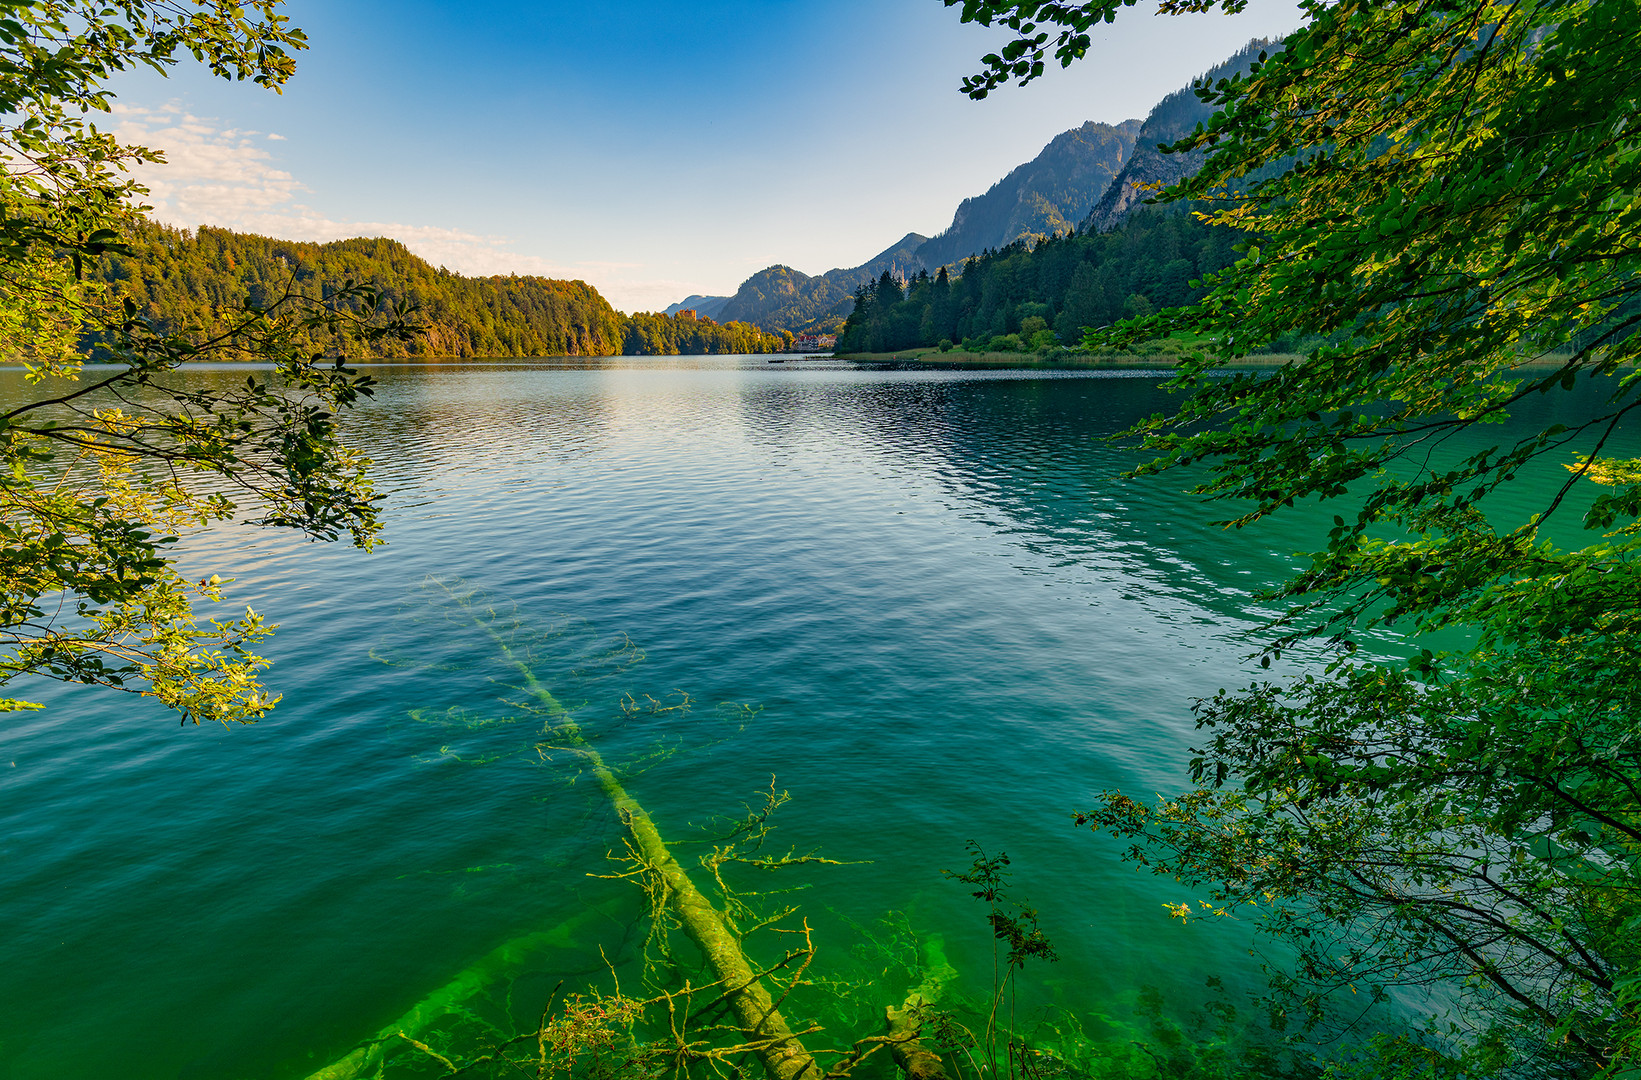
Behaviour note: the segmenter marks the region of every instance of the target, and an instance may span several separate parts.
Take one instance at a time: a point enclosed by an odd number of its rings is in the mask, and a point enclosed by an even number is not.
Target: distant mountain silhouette
[[[725,296],[709,296],[696,294],[669,306],[661,313],[669,316],[674,315],[683,310],[694,310],[699,318],[712,319],[716,321],[724,305],[731,297]]]
[[[830,330],[841,324],[851,309],[856,288],[887,270],[909,277],[921,267],[914,252],[928,239],[917,233],[910,233],[863,265],[846,269],[834,269],[813,277],[783,265],[772,266],[749,277],[712,317],[722,321],[737,320],[771,330]]]
[[[736,319],[770,330],[836,330],[851,310],[854,290],[887,269],[907,277],[1022,238],[1070,232],[1106,190],[1131,153],[1142,122],[1132,119],[1115,126],[1091,121],[1055,137],[1034,160],[1018,167],[983,194],[962,201],[949,228],[934,239],[912,233],[864,264],[811,277],[782,264],[755,273],[722,306],[713,306],[717,297],[693,296],[668,308],[668,313],[687,308],[720,321]]]

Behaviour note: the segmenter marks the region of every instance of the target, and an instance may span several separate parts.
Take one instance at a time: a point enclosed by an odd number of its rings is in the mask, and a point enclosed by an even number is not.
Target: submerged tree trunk
[[[887,1029],[894,1061],[904,1072],[907,1080],[948,1080],[942,1058],[936,1053],[926,1048],[920,1040],[921,1018],[919,1013],[924,1003],[909,1001],[900,1009],[890,1007],[886,1009]]]
[[[505,659],[522,676],[523,688],[559,726],[552,733],[566,740],[588,765],[630,836],[634,853],[657,878],[665,894],[660,899],[674,912],[688,937],[700,948],[744,1037],[747,1050],[757,1058],[771,1080],[823,1080],[828,1074],[802,1045],[742,951],[739,938],[712,903],[696,887],[672,853],[644,808],[628,793],[597,751],[583,740],[569,712],[494,630],[489,631]],[[349,1080],[379,1074],[388,1046],[400,1037],[412,1039],[480,993],[486,985],[514,970],[544,946],[572,947],[574,932],[597,913],[592,909],[550,931],[517,937],[481,959],[347,1055],[310,1074],[305,1080]],[[888,1009],[889,1033],[884,1040],[910,1080],[948,1080],[940,1058],[917,1041],[923,1007],[937,999],[952,971],[935,945],[929,957],[931,974],[900,1009]]]
[[[942,1057],[922,1044],[920,1037],[925,1010],[933,1006],[944,993],[945,985],[957,974],[945,957],[941,939],[935,935],[925,945],[925,978],[922,984],[912,990],[900,1008],[889,1007],[884,1010],[890,1049],[896,1063],[904,1072],[907,1080],[948,1080]]]
[[[510,940],[466,968],[448,983],[424,997],[397,1019],[383,1028],[370,1040],[339,1059],[308,1075],[307,1080],[352,1080],[377,1074],[388,1045],[401,1036],[417,1036],[443,1018],[462,1011],[466,1003],[483,991],[486,986],[521,969],[526,962],[546,948],[572,949],[576,944],[575,935],[601,914],[595,909],[589,908],[550,930],[530,933]]]
[[[568,732],[605,792],[646,864],[659,876],[666,889],[665,900],[679,918],[687,935],[701,950],[721,984],[740,1027],[771,1080],[819,1080],[825,1072],[802,1046],[746,959],[738,939],[713,905],[701,894],[669,850],[649,815],[621,784],[597,751],[575,736],[573,726]],[[525,688],[551,714],[569,720],[569,712],[498,637],[503,653],[524,678]]]

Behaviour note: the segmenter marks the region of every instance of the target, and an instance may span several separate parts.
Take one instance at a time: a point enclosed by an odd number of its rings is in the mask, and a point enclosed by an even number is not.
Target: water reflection
[[[963,864],[967,839],[1006,849],[1064,958],[1035,992],[1064,1004],[1120,1012],[1143,981],[1190,999],[1207,969],[1234,984],[1256,978],[1240,930],[1176,931],[1160,905],[1174,894],[1116,862],[1111,847],[1068,827],[1068,812],[1108,786],[1161,791],[1181,784],[1190,697],[1246,676],[1234,632],[1249,623],[1246,595],[1284,572],[1290,552],[1314,543],[1305,514],[1280,533],[1220,533],[1174,482],[1120,482],[1130,457],[1103,437],[1165,404],[1154,379],[813,369],[712,358],[460,367],[382,366],[380,393],[347,421],[350,437],[376,461],[389,545],[372,557],[255,528],[229,528],[185,541],[190,568],[239,577],[230,594],[283,624],[268,650],[285,703],[267,723],[232,733],[180,729],[141,701],[47,687],[49,711],[0,724],[0,900],[14,949],[0,973],[0,1075],[23,1078],[293,1076],[314,1055],[347,1047],[500,942],[596,903],[618,905],[598,943],[619,955],[641,905],[621,885],[587,877],[620,832],[583,789],[516,763],[470,770],[443,760],[448,735],[409,717],[493,698],[480,643],[443,632],[414,639],[429,666],[412,670],[382,660],[417,586],[431,576],[466,578],[544,623],[565,618],[599,638],[626,633],[646,658],[579,693],[610,760],[638,761],[665,734],[684,749],[635,778],[634,791],[668,831],[731,812],[776,774],[794,796],[781,838],[862,864],[833,870],[803,897],[833,945],[825,964],[847,963],[848,918],[868,923],[892,907],[948,934],[953,962],[969,973],[990,972],[989,935],[968,897],[938,873]],[[680,690],[708,706],[687,721],[627,723],[615,700]],[[711,707],[722,701],[761,706],[755,722],[726,734]],[[187,373],[200,381],[244,378],[234,369]],[[0,399],[28,392],[7,372]]]

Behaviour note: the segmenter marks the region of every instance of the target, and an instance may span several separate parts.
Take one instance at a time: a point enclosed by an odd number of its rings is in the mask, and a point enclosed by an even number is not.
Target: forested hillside
[[[623,350],[624,355],[687,355],[763,353],[780,351],[790,345],[790,335],[773,335],[742,321],[720,324],[710,319],[699,317],[686,310],[670,315],[663,313],[635,313],[624,320]]]
[[[785,265],[774,265],[758,272],[742,283],[734,296],[726,299],[719,312],[732,311],[735,318],[764,328],[801,330],[824,319],[841,305],[846,305],[850,294],[823,276],[810,276]]]
[[[1210,228],[1188,214],[1145,209],[1112,231],[1049,238],[1033,246],[1023,241],[967,261],[960,277],[950,278],[943,267],[932,277],[924,271],[905,284],[886,274],[860,290],[837,346],[838,352],[880,352],[936,345],[945,340],[976,350],[1016,350],[1076,343],[1084,326],[1105,326],[1119,319],[1193,301],[1202,294],[1189,283],[1232,263],[1239,234],[1227,228]]]
[[[208,334],[220,326],[225,313],[240,310],[245,301],[263,307],[288,291],[311,297],[327,297],[347,280],[372,284],[390,301],[406,300],[416,306],[427,333],[407,342],[379,341],[372,356],[480,357],[591,356],[633,353],[701,352],[777,352],[785,340],[752,327],[656,315],[623,316],[586,282],[515,276],[467,277],[432,266],[395,240],[365,237],[323,244],[288,241],[204,226],[195,232],[151,224],[136,239],[132,256],[109,255],[87,270],[108,283],[116,296],[130,297],[141,314],[173,329],[196,328]],[[303,345],[317,350],[333,343],[318,338]]]
[[[922,244],[916,252],[923,268],[935,268],[990,249],[1002,248],[1022,238],[1056,235],[1074,230],[1102,197],[1129,158],[1142,125],[1136,118],[1115,126],[1091,121],[1056,136],[1035,159],[1018,167],[982,195],[963,200],[948,229]]]

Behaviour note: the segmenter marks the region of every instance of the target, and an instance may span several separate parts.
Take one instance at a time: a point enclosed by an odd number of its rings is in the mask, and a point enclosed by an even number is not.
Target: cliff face
[[[864,264],[811,277],[785,266],[772,266],[753,275],[730,298],[691,297],[668,310],[690,307],[721,321],[742,320],[769,330],[834,330],[851,311],[854,290],[887,270],[907,278],[991,248],[1001,248],[1018,239],[1073,231],[1118,173],[1133,148],[1142,123],[1137,118],[1115,126],[1091,121],[1055,137],[1034,160],[1017,167],[985,193],[962,201],[949,228],[933,239],[911,233]]]
[[[1197,173],[1207,153],[1200,150],[1182,154],[1163,154],[1157,147],[1179,140],[1211,117],[1214,110],[1202,103],[1188,86],[1165,97],[1150,113],[1139,130],[1134,149],[1109,186],[1078,227],[1082,230],[1107,230],[1118,224],[1137,206],[1163,188]],[[1279,41],[1257,38],[1232,57],[1203,76],[1214,81],[1248,69],[1262,51],[1269,53],[1281,48]]]
[[[987,249],[1001,248],[1021,238],[1057,234],[1072,230],[1089,212],[1116,177],[1133,150],[1142,122],[1132,119],[1115,126],[1091,121],[1055,137],[1035,159],[1018,167],[982,195],[962,201],[949,228],[920,247],[916,254],[923,265],[932,268],[956,262]]]

